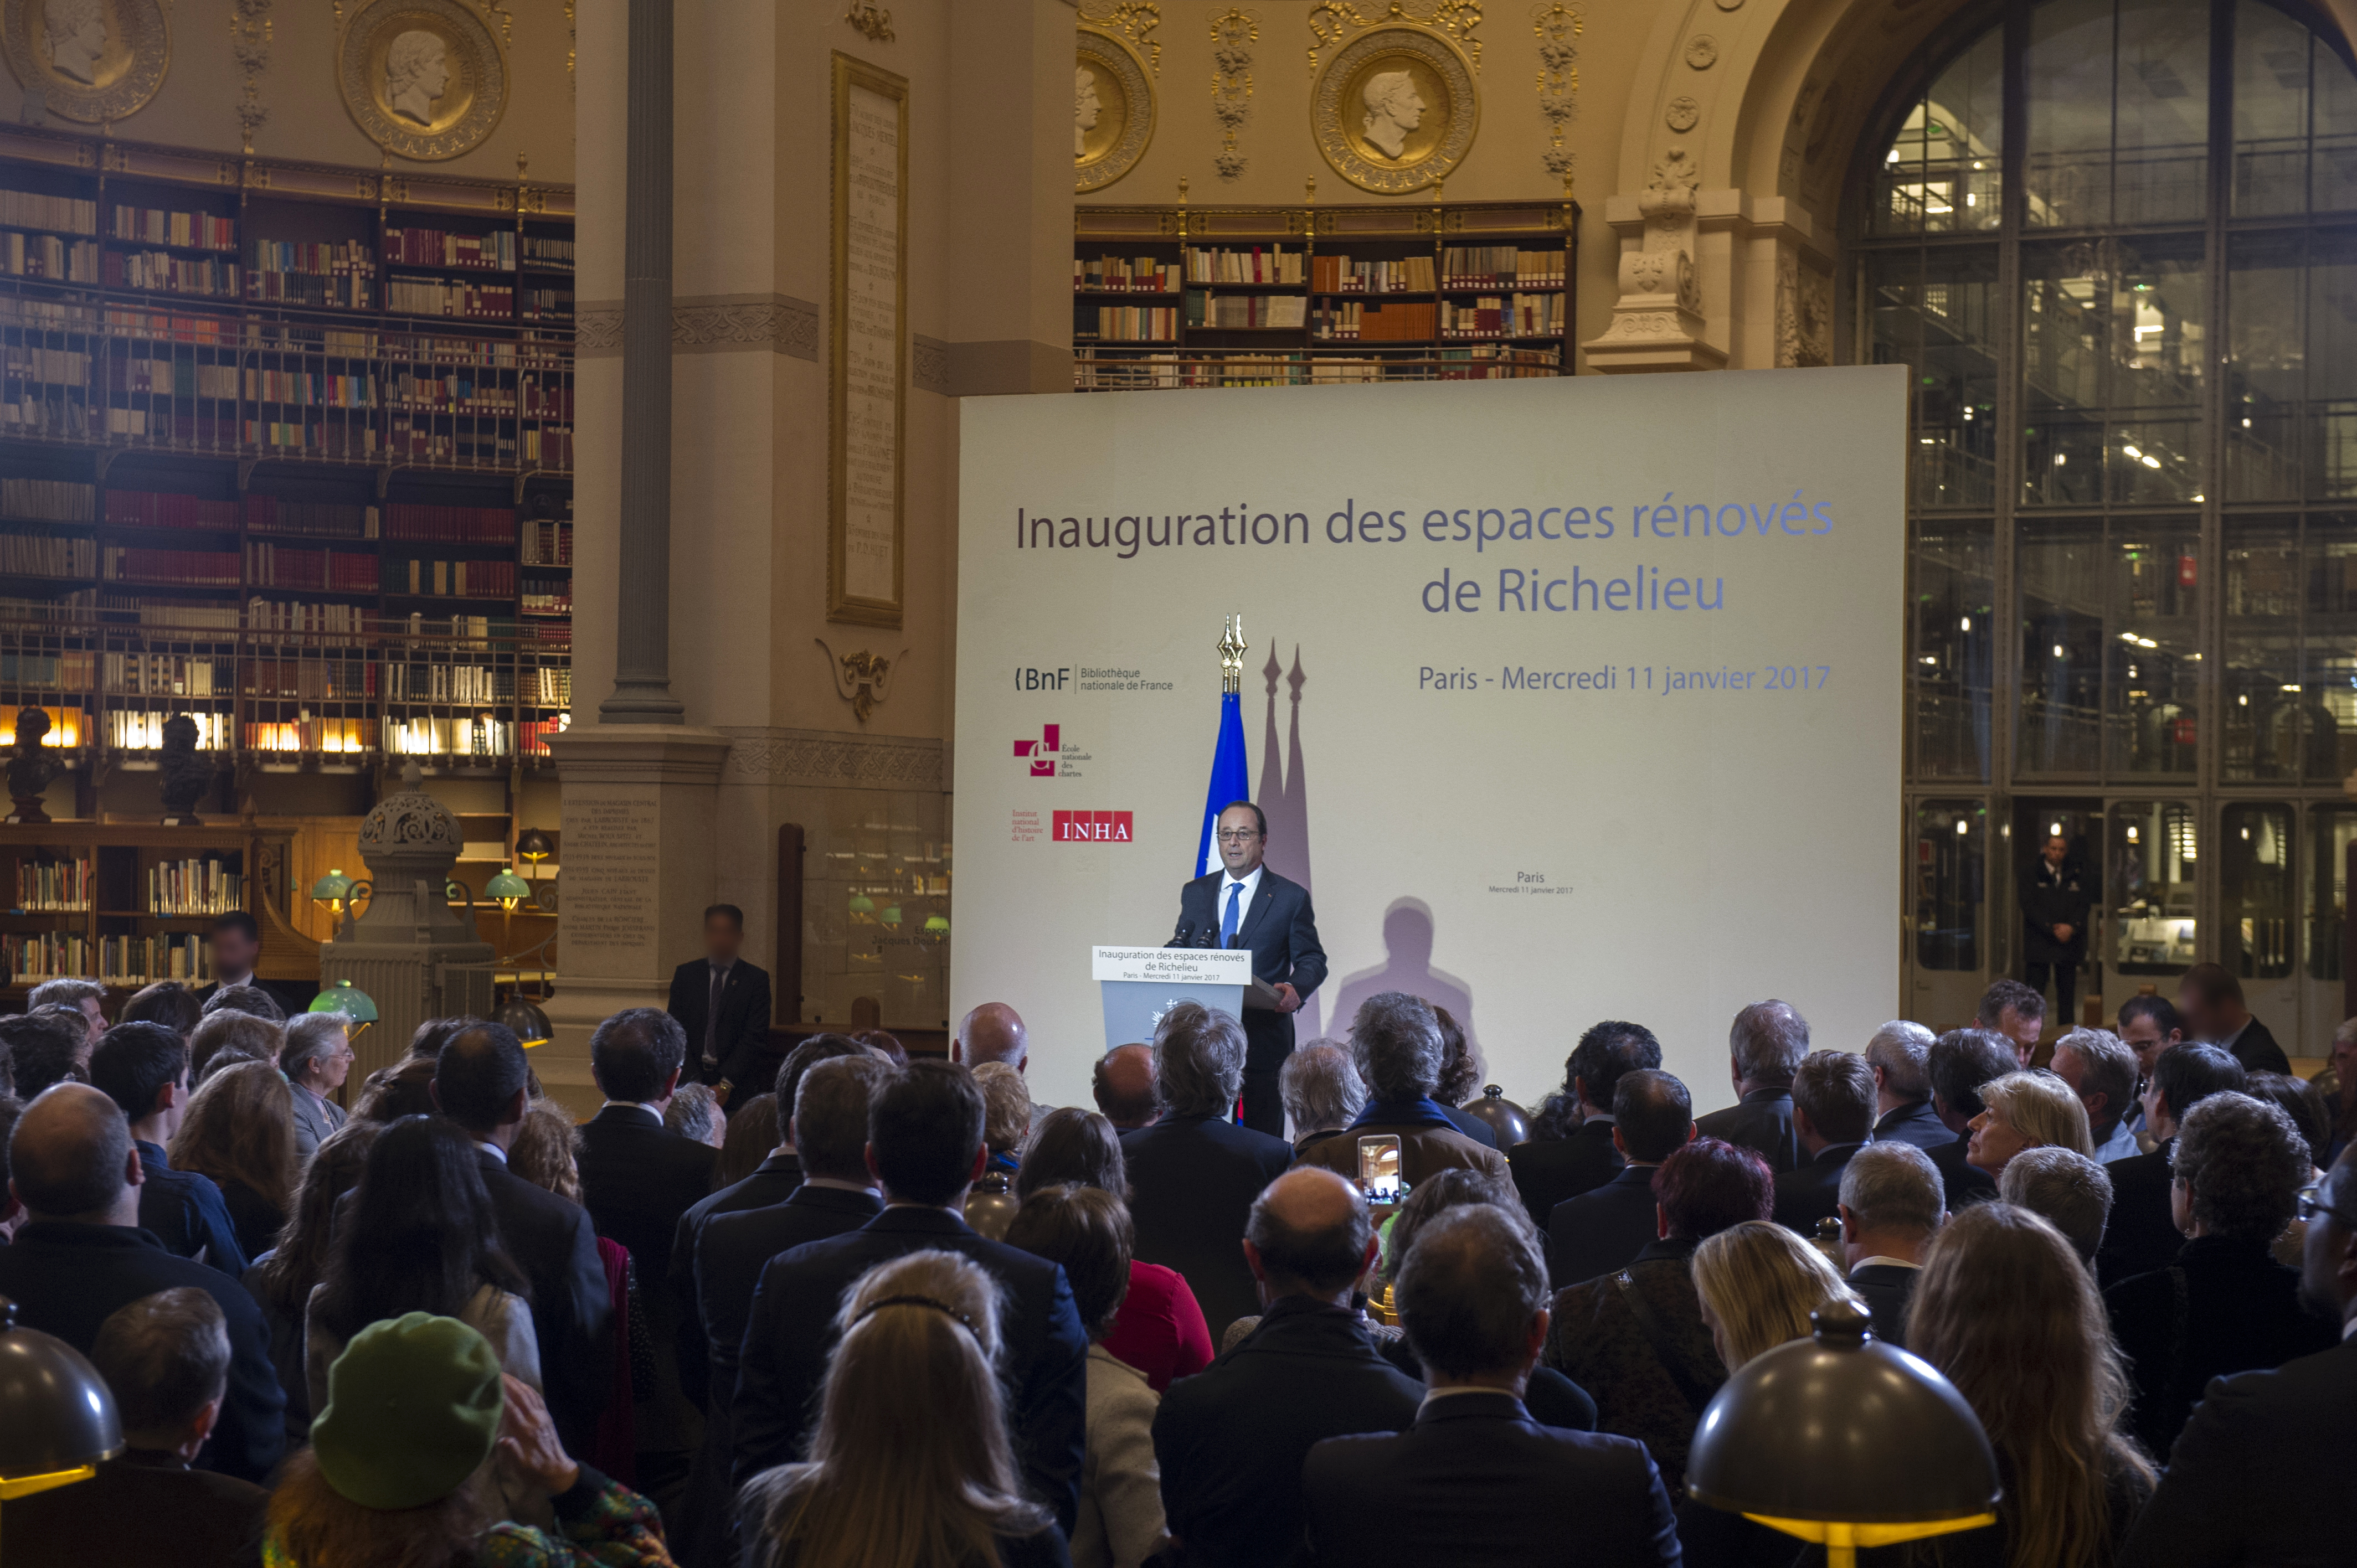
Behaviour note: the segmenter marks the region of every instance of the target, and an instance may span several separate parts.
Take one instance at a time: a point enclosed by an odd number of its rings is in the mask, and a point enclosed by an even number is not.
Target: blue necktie
[[[1238,929],[1240,897],[1244,886],[1242,883],[1231,883],[1229,890],[1229,897],[1222,926],[1222,947],[1230,945]]]

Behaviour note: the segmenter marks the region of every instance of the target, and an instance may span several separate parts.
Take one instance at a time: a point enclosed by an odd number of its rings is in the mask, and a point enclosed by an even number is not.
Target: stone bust
[[[199,750],[199,728],[194,718],[182,713],[167,719],[162,727],[161,746],[158,757],[161,797],[167,822],[195,823],[199,802],[214,779],[213,760]]]
[[[60,74],[88,85],[95,85],[99,61],[106,49],[107,33],[103,0],[46,0],[42,15],[53,68]]]
[[[40,798],[63,765],[45,750],[43,741],[52,724],[45,711],[35,705],[19,708],[16,728],[16,746],[5,768],[9,792],[23,811],[31,802],[28,812],[18,820],[47,821],[46,816],[37,815]]]
[[[414,29],[397,36],[389,48],[385,63],[385,100],[394,113],[421,125],[430,125],[434,120],[433,104],[443,95],[450,81],[446,43],[436,33]]]
[[[1411,74],[1405,70],[1379,72],[1369,80],[1361,93],[1365,110],[1361,130],[1367,141],[1387,157],[1396,159],[1402,156],[1407,135],[1418,128],[1427,107],[1415,89]]]
[[[1102,105],[1093,73],[1084,66],[1076,68],[1075,134],[1075,158],[1086,156],[1085,135],[1099,124],[1102,114]]]

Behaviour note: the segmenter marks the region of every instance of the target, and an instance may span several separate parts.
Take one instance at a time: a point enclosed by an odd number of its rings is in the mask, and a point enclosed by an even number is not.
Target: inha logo
[[[1036,741],[1017,740],[1013,743],[1013,754],[1017,758],[1028,760],[1029,765],[1028,777],[1051,778],[1057,775],[1060,744],[1060,725],[1050,724],[1044,725],[1041,738]]]
[[[1133,841],[1133,812],[1128,811],[1059,811],[1052,813],[1051,842],[1082,842],[1128,843]]]

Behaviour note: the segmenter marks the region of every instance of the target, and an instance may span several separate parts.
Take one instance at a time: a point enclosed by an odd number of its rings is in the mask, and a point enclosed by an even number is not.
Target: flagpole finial
[[[1227,617],[1222,639],[1215,646],[1223,665],[1223,694],[1241,694],[1243,657],[1250,648],[1243,634],[1241,613]]]

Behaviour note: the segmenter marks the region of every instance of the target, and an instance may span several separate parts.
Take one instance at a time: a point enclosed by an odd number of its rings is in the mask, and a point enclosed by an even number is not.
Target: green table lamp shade
[[[498,1009],[496,1020],[515,1034],[520,1043],[528,1048],[547,1043],[552,1036],[552,1027],[545,1013],[531,1002],[517,997]]]
[[[349,895],[354,882],[339,869],[331,870],[316,881],[310,892],[310,897],[314,902],[331,909],[339,909]]]
[[[123,1451],[124,1440],[116,1408],[103,1378],[82,1354],[57,1337],[17,1325],[16,1305],[0,1298],[0,1502],[89,1477],[95,1463]]]
[[[340,981],[320,992],[310,1004],[307,1011],[314,1013],[329,1013],[340,1015],[352,1024],[372,1024],[380,1018],[377,1007],[371,997],[347,981]]]
[[[1815,1313],[1815,1333],[1757,1356],[1727,1381],[1703,1414],[1690,1452],[1686,1489],[1700,1502],[1756,1519],[1789,1534],[1827,1544],[1829,1563],[1847,1563],[1857,1547],[1881,1545],[1990,1524],[2001,1489],[1994,1455],[1973,1409],[1938,1370],[1916,1357],[1869,1337],[1867,1316],[1844,1302]]]
[[[532,897],[533,886],[503,865],[500,872],[493,875],[485,886],[485,896],[511,910],[520,902]]]

